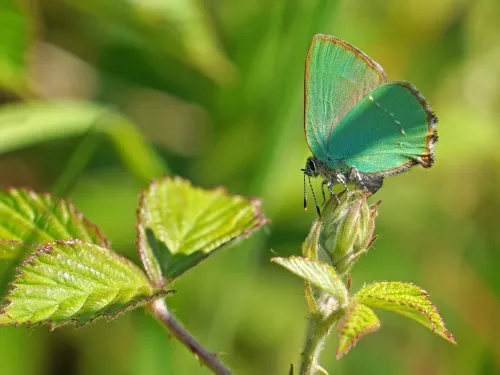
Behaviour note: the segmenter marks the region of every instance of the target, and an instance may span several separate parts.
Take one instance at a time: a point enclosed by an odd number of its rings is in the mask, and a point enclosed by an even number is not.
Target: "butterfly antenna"
[[[307,210],[307,198],[306,181],[306,176],[304,173],[304,210]]]
[[[321,213],[319,205],[313,188],[312,185],[310,178],[308,178],[310,187],[312,192],[313,197],[315,204],[317,212],[319,217],[321,217]]]

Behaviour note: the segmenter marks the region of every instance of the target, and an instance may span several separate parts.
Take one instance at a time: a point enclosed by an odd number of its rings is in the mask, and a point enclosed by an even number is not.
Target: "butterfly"
[[[404,81],[387,82],[387,77],[381,66],[355,47],[336,37],[318,34],[314,36],[308,50],[305,67],[305,87],[304,128],[307,142],[313,156],[308,158],[304,170],[304,208],[307,208],[306,175],[312,190],[310,178],[321,176],[323,199],[325,185],[333,196],[332,186],[341,183],[347,191],[347,183],[354,183],[356,188],[365,190],[373,194],[381,188],[384,178],[400,173],[418,164],[427,169],[434,163],[434,145],[437,140],[436,124],[438,120],[425,99],[413,85]],[[313,191],[313,195],[318,213],[321,217],[319,206]]]

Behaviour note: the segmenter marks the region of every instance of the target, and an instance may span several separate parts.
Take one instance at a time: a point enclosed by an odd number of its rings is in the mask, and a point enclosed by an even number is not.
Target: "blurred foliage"
[[[140,131],[135,138],[120,137],[122,152],[116,153],[108,138],[96,144],[80,163],[78,153],[89,134],[71,131],[71,117],[57,122],[62,137],[45,137],[44,143],[30,138],[43,134],[48,123],[40,123],[38,131],[27,132],[23,148],[12,147],[0,157],[0,182],[4,185],[29,186],[39,190],[66,190],[79,208],[111,238],[114,248],[138,262],[133,229],[138,192],[144,181],[124,160],[135,157],[137,140],[145,138],[155,147],[151,158],[166,164],[170,173],[181,175],[204,187],[226,186],[230,192],[263,198],[265,214],[272,219],[270,232],[262,231],[233,250],[219,254],[182,277],[175,286],[179,292],[169,300],[177,316],[210,350],[218,351],[237,374],[286,374],[290,363],[299,360],[307,313],[300,280],[269,262],[270,256],[298,254],[316,213],[302,211],[302,167],[309,153],[303,134],[303,66],[308,45],[315,32],[336,35],[360,48],[383,66],[390,80],[411,80],[424,94],[440,119],[435,166],[429,170],[418,169],[387,180],[374,200],[383,199],[375,233],[381,235],[373,251],[359,262],[352,275],[354,291],[367,280],[409,280],[429,291],[459,345],[453,347],[421,327],[392,315],[380,317],[384,323],[377,335],[370,335],[340,361],[335,361],[335,340],[330,340],[323,353],[323,364],[331,374],[492,374],[500,372],[499,312],[500,274],[496,268],[500,261],[500,233],[498,226],[500,171],[500,83],[500,2],[493,0],[398,1],[302,0],[241,1],[119,0],[114,1],[0,0],[0,101],[4,103],[34,99],[50,102],[61,99],[90,101],[119,112]],[[137,310],[111,323],[99,322],[78,330],[65,329],[50,334],[43,329],[1,328],[0,335],[3,374],[208,374],[183,346],[170,339],[149,315]],[[150,178],[167,167],[148,172]]]

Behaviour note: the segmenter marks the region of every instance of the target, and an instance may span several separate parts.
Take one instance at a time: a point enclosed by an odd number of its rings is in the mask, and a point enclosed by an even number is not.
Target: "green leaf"
[[[142,192],[138,217],[138,245],[142,261],[149,276],[155,285],[163,286],[165,282],[171,281],[198,263],[214,251],[231,242],[247,236],[267,222],[261,212],[261,202],[253,199],[247,199],[239,195],[231,196],[223,189],[207,190],[191,186],[190,182],[177,177],[173,178],[166,177],[158,181],[153,181],[147,189]]]
[[[69,202],[62,199],[53,198],[49,193],[39,194],[27,189],[8,188],[0,191],[0,258],[12,258],[22,256],[37,243],[47,243],[62,240],[78,239],[105,247],[110,247],[107,239],[101,234],[96,226],[91,223]]]
[[[373,311],[368,307],[355,301],[352,301],[348,310],[338,327],[338,339],[339,343],[336,356],[338,359],[349,351],[356,345],[360,338],[367,334],[375,331],[381,326],[378,318]]]
[[[93,244],[73,240],[49,244],[35,252],[26,259],[17,270],[16,276],[6,299],[10,302],[2,310],[0,317],[0,325],[8,325],[48,323],[53,329],[60,325],[75,322],[78,327],[99,317],[103,316],[110,320],[114,319],[119,313],[143,304],[158,295],[166,294],[165,290],[156,294],[145,274],[134,264],[110,250]]]
[[[21,95],[27,93],[28,83],[28,77],[26,59],[30,35],[29,22],[26,12],[22,12],[19,5],[12,1],[8,0],[0,1],[0,86]]]
[[[337,274],[334,268],[324,263],[311,259],[294,256],[286,258],[275,257],[270,260],[275,262],[286,268],[298,276],[308,281],[313,285],[325,291],[337,299],[341,307],[347,305],[348,297],[348,292],[344,284]]]
[[[356,293],[355,298],[358,302],[373,308],[379,308],[395,312],[401,315],[409,317],[430,328],[434,332],[452,343],[456,343],[452,335],[447,329],[436,307],[430,302],[427,292],[417,286],[410,283],[396,282],[375,282],[364,287]]]
[[[53,102],[30,102],[5,105],[0,108],[0,154],[5,153],[55,139],[85,135],[89,132],[101,132],[110,138],[122,160],[132,173],[143,181],[148,181],[165,173],[166,169],[161,159],[155,152],[134,125],[126,118],[105,108],[89,102],[67,101],[57,101]]]

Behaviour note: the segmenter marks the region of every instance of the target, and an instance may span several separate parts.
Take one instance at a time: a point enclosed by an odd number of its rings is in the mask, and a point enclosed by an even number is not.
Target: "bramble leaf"
[[[427,292],[417,286],[410,283],[396,282],[375,282],[364,287],[356,293],[355,298],[358,302],[370,307],[383,309],[395,312],[401,315],[409,317],[430,328],[434,332],[452,343],[456,343],[452,335],[447,329],[436,307],[430,302]]]
[[[128,309],[142,305],[156,296],[168,293],[167,291],[155,292],[145,274],[134,264],[110,250],[96,245],[75,240],[52,243],[31,254],[17,269],[17,273],[7,297],[9,304],[3,307],[0,316],[0,325],[15,325],[24,324],[31,325],[49,323],[53,329],[60,325],[75,322],[78,327],[99,317],[103,316],[110,320],[114,319],[118,314]]]
[[[21,256],[38,243],[47,243],[62,240],[78,239],[104,247],[110,247],[107,239],[99,232],[98,228],[87,220],[69,201],[53,198],[49,193],[39,194],[27,189],[8,188],[0,191],[0,258],[12,258]]]
[[[349,351],[353,347],[356,345],[360,338],[369,333],[375,331],[381,326],[378,318],[373,311],[368,307],[355,301],[352,301],[350,306],[338,328],[338,341],[339,341],[336,358],[338,359]]]
[[[325,263],[310,259],[294,256],[286,258],[275,257],[270,260],[276,262],[298,276],[308,281],[313,285],[325,291],[337,299],[338,303],[342,307],[346,305],[348,300],[348,292],[344,284],[337,274],[334,268]]]
[[[173,280],[216,250],[229,243],[247,236],[268,221],[261,215],[260,201],[246,198],[236,195],[231,197],[224,189],[206,190],[192,186],[189,182],[180,178],[165,178],[152,182],[149,187],[142,192],[138,217],[138,245],[142,261],[147,272],[154,285],[163,286],[165,282]]]

